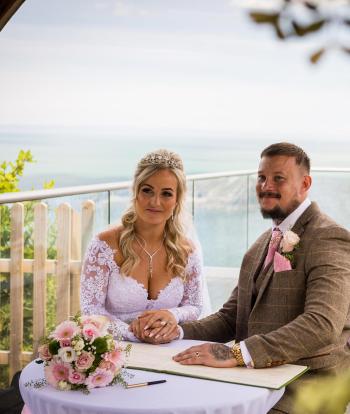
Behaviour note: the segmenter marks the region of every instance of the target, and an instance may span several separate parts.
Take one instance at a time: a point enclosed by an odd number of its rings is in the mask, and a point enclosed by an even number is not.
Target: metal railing
[[[19,202],[39,200],[61,197],[92,193],[96,193],[108,191],[112,191],[126,189],[130,188],[132,181],[122,181],[124,182],[96,184],[81,186],[66,187],[41,190],[24,191],[11,193],[6,193],[0,194],[0,204],[5,204]],[[245,176],[254,176],[257,172],[254,170],[241,170],[237,171],[230,171],[214,173],[195,174],[187,176],[187,181],[190,182],[219,178]],[[350,168],[314,168],[311,172],[320,173],[350,173]]]

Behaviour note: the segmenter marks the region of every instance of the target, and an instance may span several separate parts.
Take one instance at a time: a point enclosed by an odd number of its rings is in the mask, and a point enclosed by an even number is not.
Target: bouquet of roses
[[[106,317],[93,315],[83,316],[78,315],[73,318],[60,323],[48,337],[44,339],[43,343],[39,348],[39,356],[45,365],[44,369],[46,381],[55,388],[62,390],[83,390],[88,391],[93,388],[121,383],[125,385],[122,369],[125,361],[125,357],[130,351],[130,345],[124,349],[119,345],[108,332],[109,321]]]

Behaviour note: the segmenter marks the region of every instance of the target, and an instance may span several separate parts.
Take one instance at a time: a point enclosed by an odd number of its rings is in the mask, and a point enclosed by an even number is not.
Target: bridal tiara
[[[173,168],[177,168],[183,170],[183,166],[182,161],[171,156],[171,153],[163,153],[165,154],[155,152],[147,155],[143,158],[141,159],[140,164],[145,165],[149,164],[156,165],[162,165]]]

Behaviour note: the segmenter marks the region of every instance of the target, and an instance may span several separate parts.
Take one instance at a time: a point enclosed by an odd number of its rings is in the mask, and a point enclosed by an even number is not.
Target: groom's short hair
[[[310,159],[304,150],[296,145],[286,142],[281,142],[279,143],[271,144],[263,150],[261,154],[261,158],[265,157],[263,156],[269,157],[283,155],[285,156],[294,157],[297,165],[299,165],[305,168],[308,175],[310,172]]]

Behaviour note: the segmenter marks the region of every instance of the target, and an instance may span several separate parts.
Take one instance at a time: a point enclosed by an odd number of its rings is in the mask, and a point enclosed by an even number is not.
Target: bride
[[[186,188],[186,182],[182,160],[176,153],[162,149],[145,155],[138,163],[133,180],[131,205],[122,217],[121,225],[104,231],[92,240],[86,254],[81,275],[81,301],[82,313],[106,315],[111,320],[111,329],[114,336],[131,341],[147,341],[148,337],[157,336],[166,339],[177,327],[178,323],[196,319],[200,316],[202,308],[202,263],[199,248],[186,236],[189,230],[185,228],[184,217],[184,207]]]

